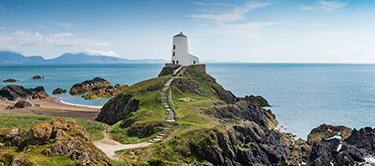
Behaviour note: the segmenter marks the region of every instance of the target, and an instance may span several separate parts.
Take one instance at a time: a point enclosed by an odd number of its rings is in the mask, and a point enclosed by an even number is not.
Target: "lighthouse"
[[[173,36],[172,54],[171,57],[171,63],[174,64],[185,66],[193,65],[195,64],[199,64],[199,58],[193,55],[189,54],[188,43],[188,37],[181,32],[178,34]]]

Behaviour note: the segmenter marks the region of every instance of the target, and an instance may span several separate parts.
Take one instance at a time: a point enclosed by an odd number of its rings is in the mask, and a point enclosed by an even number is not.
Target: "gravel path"
[[[180,67],[173,72],[173,77],[169,80],[166,83],[162,89],[160,93],[161,95],[161,103],[163,106],[168,115],[166,120],[166,124],[164,126],[163,131],[159,132],[159,134],[154,138],[145,142],[138,143],[134,144],[122,144],[112,139],[107,130],[103,131],[104,138],[98,141],[95,141],[94,144],[97,148],[104,152],[110,159],[115,160],[121,160],[121,158],[117,157],[115,152],[117,151],[124,150],[140,148],[143,148],[151,145],[154,143],[162,141],[168,136],[172,127],[176,120],[175,118],[175,114],[174,105],[172,100],[171,89],[171,85],[174,79],[178,77],[183,73],[184,69],[183,67]]]

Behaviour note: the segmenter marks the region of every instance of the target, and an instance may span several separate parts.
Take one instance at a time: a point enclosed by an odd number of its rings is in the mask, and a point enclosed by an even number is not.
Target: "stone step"
[[[156,142],[162,141],[162,139],[158,138],[154,138],[153,141]]]

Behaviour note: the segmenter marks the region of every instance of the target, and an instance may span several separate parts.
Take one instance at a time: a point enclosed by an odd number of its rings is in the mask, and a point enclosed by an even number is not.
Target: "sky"
[[[99,54],[134,59],[169,59],[171,54],[172,35],[183,32],[189,37],[190,52],[204,61],[233,62],[282,62],[325,63],[375,63],[375,0],[369,0],[31,0],[0,0],[0,50],[14,51],[27,55],[38,55],[48,58],[56,57],[66,52],[76,53],[83,52],[95,55]]]

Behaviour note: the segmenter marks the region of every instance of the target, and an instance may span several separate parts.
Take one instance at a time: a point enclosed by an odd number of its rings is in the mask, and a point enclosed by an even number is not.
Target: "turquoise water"
[[[208,64],[207,69],[219,82],[239,96],[249,95],[251,94],[264,96],[271,103],[273,111],[282,126],[286,126],[288,130],[298,135],[297,136],[305,138],[311,129],[323,123],[339,125],[345,125],[356,128],[368,126],[375,127],[375,65],[348,65],[326,64]],[[34,87],[38,85],[43,85],[46,89],[49,92],[58,87],[69,89],[73,84],[87,79],[91,79],[96,76],[102,77],[114,83],[120,83],[131,84],[149,78],[157,76],[163,64],[123,64],[121,65],[80,65],[58,66],[0,66],[0,79],[15,78],[21,80],[20,84],[29,87]],[[90,101],[84,100],[79,97],[73,97],[69,95],[62,95],[61,97],[64,101],[74,103],[99,106],[104,104],[107,100],[98,100]],[[44,75],[46,79],[36,81],[29,79],[34,75]],[[6,84],[0,83],[0,87]]]

